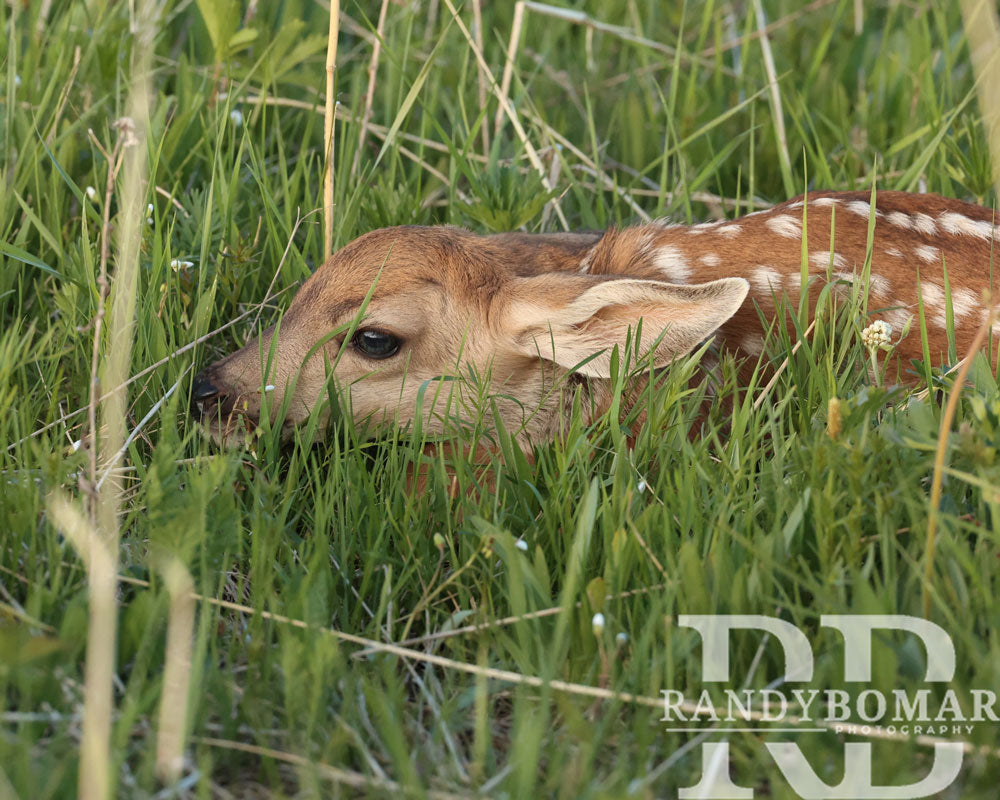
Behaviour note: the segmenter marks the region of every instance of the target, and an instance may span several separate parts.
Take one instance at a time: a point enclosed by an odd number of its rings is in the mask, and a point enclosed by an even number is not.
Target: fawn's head
[[[560,384],[571,371],[593,380],[610,377],[611,351],[642,323],[642,338],[637,355],[656,345],[649,358],[658,367],[691,350],[734,314],[749,291],[747,281],[732,277],[694,286],[623,276],[638,257],[633,233],[480,236],[450,227],[406,227],[378,230],[360,237],[335,254],[303,285],[280,322],[236,352],[208,367],[196,377],[192,392],[193,409],[216,439],[225,440],[258,424],[265,393],[273,410],[287,399],[286,432],[309,416],[331,379],[347,399],[355,420],[408,424],[420,416],[429,432],[442,431],[444,410],[462,415],[464,380],[439,380],[472,372],[488,377],[487,391],[495,397],[506,427],[528,440],[553,436],[561,414]]]

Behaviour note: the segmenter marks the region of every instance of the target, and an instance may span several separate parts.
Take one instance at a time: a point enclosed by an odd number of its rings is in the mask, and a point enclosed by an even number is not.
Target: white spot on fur
[[[961,214],[953,212],[945,212],[938,217],[938,221],[946,232],[953,235],[967,235],[986,240],[993,236],[997,236],[994,226],[989,222],[971,219]]]
[[[888,278],[882,275],[872,273],[870,276],[870,292],[882,296],[890,296],[891,284]]]
[[[721,259],[717,254],[711,253],[706,253],[699,258],[699,262],[710,267],[716,267],[721,263]]]
[[[682,251],[677,247],[666,245],[657,250],[654,257],[654,266],[662,272],[665,280],[671,283],[683,284],[688,282],[692,275],[692,270]]]
[[[980,302],[975,292],[968,289],[954,289],[951,294],[953,315],[955,322],[955,326],[957,329],[959,320],[970,316],[976,309],[980,307]]]
[[[869,294],[875,294],[888,297],[891,285],[889,279],[884,276],[876,274],[870,274],[868,285]],[[857,274],[843,271],[834,271],[832,277],[836,280],[843,281],[852,284],[861,276]]]
[[[899,249],[895,247],[889,247],[884,250],[886,255],[894,257],[899,258],[903,257],[903,253]]]
[[[925,310],[925,313],[935,325],[941,328],[945,328],[947,323],[944,302],[944,292],[942,288],[936,285],[924,282],[921,286],[921,295]]]
[[[847,266],[847,260],[840,254],[835,252],[831,254],[829,251],[815,251],[809,254],[809,262],[815,267],[819,269],[825,269],[832,264],[835,268],[842,269]]]
[[[801,289],[801,274],[798,272],[792,272],[785,276],[785,282],[789,292],[793,296],[797,296]]]
[[[741,349],[748,354],[754,356],[761,356],[764,346],[764,338],[759,334],[749,334],[742,339],[741,344]]]
[[[804,204],[802,201],[795,201],[795,202],[788,204],[785,208],[790,210],[802,208]]]
[[[791,215],[782,214],[768,219],[766,223],[767,227],[774,233],[785,238],[796,239],[801,238],[801,220]]]
[[[926,262],[931,263],[940,260],[940,251],[938,248],[928,245],[919,245],[914,250],[917,257]]]
[[[845,204],[847,210],[866,219],[870,217],[871,210],[871,203],[864,201],[856,200],[854,201],[850,201]],[[876,210],[875,213],[876,217],[881,217],[883,213]]]
[[[738,235],[742,231],[742,227],[737,224],[729,224],[723,226],[718,229],[717,233],[728,238],[732,238]]]
[[[821,197],[809,202],[818,207],[831,207],[837,205],[839,201],[837,198],[825,197]]]
[[[933,236],[937,235],[937,227],[933,219],[928,215],[924,213],[917,213],[913,218],[915,229],[928,236]]]
[[[772,293],[780,293],[782,289],[782,275],[774,268],[762,265],[755,268],[750,275],[750,281],[753,288],[756,293],[765,297],[769,297]]]
[[[899,211],[889,212],[886,218],[891,224],[910,230],[914,229],[914,222],[909,215]]]
[[[706,233],[717,227],[721,223],[717,222],[703,222],[688,226],[687,231],[688,235],[698,235]]]
[[[912,312],[904,308],[897,308],[884,312],[880,312],[880,316],[891,325],[893,332],[897,331],[902,332],[906,326],[914,316]]]
[[[842,271],[834,271],[831,276],[834,282],[846,282],[848,286],[836,286],[833,288],[841,294],[850,294],[856,277],[854,273]]]
[[[926,309],[935,310],[939,307],[943,308],[944,298],[944,293],[942,288],[934,284],[923,282],[920,288],[923,302]]]

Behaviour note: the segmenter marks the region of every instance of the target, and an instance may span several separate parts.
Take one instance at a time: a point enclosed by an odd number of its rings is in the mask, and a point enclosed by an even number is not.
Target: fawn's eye
[[[390,357],[397,353],[401,343],[397,336],[373,329],[363,329],[356,332],[352,340],[352,344],[359,352],[367,357],[375,359],[382,359]]]

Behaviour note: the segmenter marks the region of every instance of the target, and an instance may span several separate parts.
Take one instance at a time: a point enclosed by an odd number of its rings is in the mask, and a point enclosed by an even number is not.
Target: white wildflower
[[[862,342],[868,350],[873,352],[878,349],[890,347],[891,341],[892,328],[888,323],[882,320],[876,320],[863,330],[861,334]]]
[[[275,385],[271,384],[267,384],[264,388],[264,392],[270,392],[275,390]]]
[[[22,80],[20,76],[16,74],[15,73],[14,79],[14,83],[15,87],[20,87],[22,84]]]
[[[527,542],[522,538],[520,538],[515,541],[515,547],[522,551],[527,552],[529,548]]]
[[[629,638],[628,634],[622,630],[621,632],[617,633],[615,639],[616,643],[619,647],[623,647],[628,644]]]
[[[592,629],[594,636],[599,638],[603,633],[605,625],[605,616],[599,612],[592,617]]]
[[[647,488],[647,484],[645,480],[640,480],[637,485],[637,491],[641,494],[645,492]]]
[[[147,215],[152,215],[154,210],[154,206],[153,203],[148,203],[147,206]]]
[[[230,112],[229,116],[235,128],[243,125],[244,119],[242,112],[238,109],[234,109]]]
[[[169,266],[176,272],[182,269],[188,269],[194,266],[194,262],[186,260],[174,259],[169,262]]]
[[[88,199],[92,202],[97,202],[97,193],[94,187],[88,185],[85,189],[85,194]]]

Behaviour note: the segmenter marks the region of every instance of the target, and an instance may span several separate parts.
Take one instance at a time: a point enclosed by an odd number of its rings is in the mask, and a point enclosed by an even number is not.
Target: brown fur
[[[764,332],[757,308],[772,316],[778,295],[797,303],[802,252],[802,199],[732,221],[692,226],[653,224],[603,233],[477,235],[452,227],[407,227],[378,230],[362,236],[335,254],[303,285],[279,326],[208,368],[196,378],[196,404],[205,426],[222,441],[258,421],[264,387],[272,384],[271,406],[276,408],[298,375],[285,423],[289,428],[305,419],[324,392],[328,366],[336,363],[335,382],[349,396],[355,418],[404,424],[414,421],[421,387],[438,405],[420,411],[429,430],[440,431],[446,402],[461,415],[474,402],[468,382],[435,380],[474,369],[489,380],[503,419],[525,446],[559,435],[577,386],[584,386],[592,413],[601,413],[609,404],[609,353],[642,319],[644,348],[663,336],[652,358],[661,367],[714,333],[723,348],[756,358]],[[955,337],[962,353],[986,315],[978,299],[992,284],[992,249],[999,242],[991,210],[938,196],[885,192],[878,194],[868,307],[870,318],[890,317],[898,337],[904,318],[918,315],[918,268],[924,295],[931,356],[940,363],[948,351],[943,296],[946,267],[955,309]],[[866,257],[869,194],[822,192],[808,195],[806,223],[811,302],[829,279],[842,286],[861,273]],[[392,333],[404,342],[397,356],[371,361],[340,334],[317,348],[319,340],[354,319],[373,284],[374,290],[360,327]],[[917,319],[896,350],[900,365],[923,356]],[[273,347],[272,369],[265,380],[260,363]],[[579,370],[572,369],[591,355],[595,358]],[[831,257],[831,224],[836,232]]]

